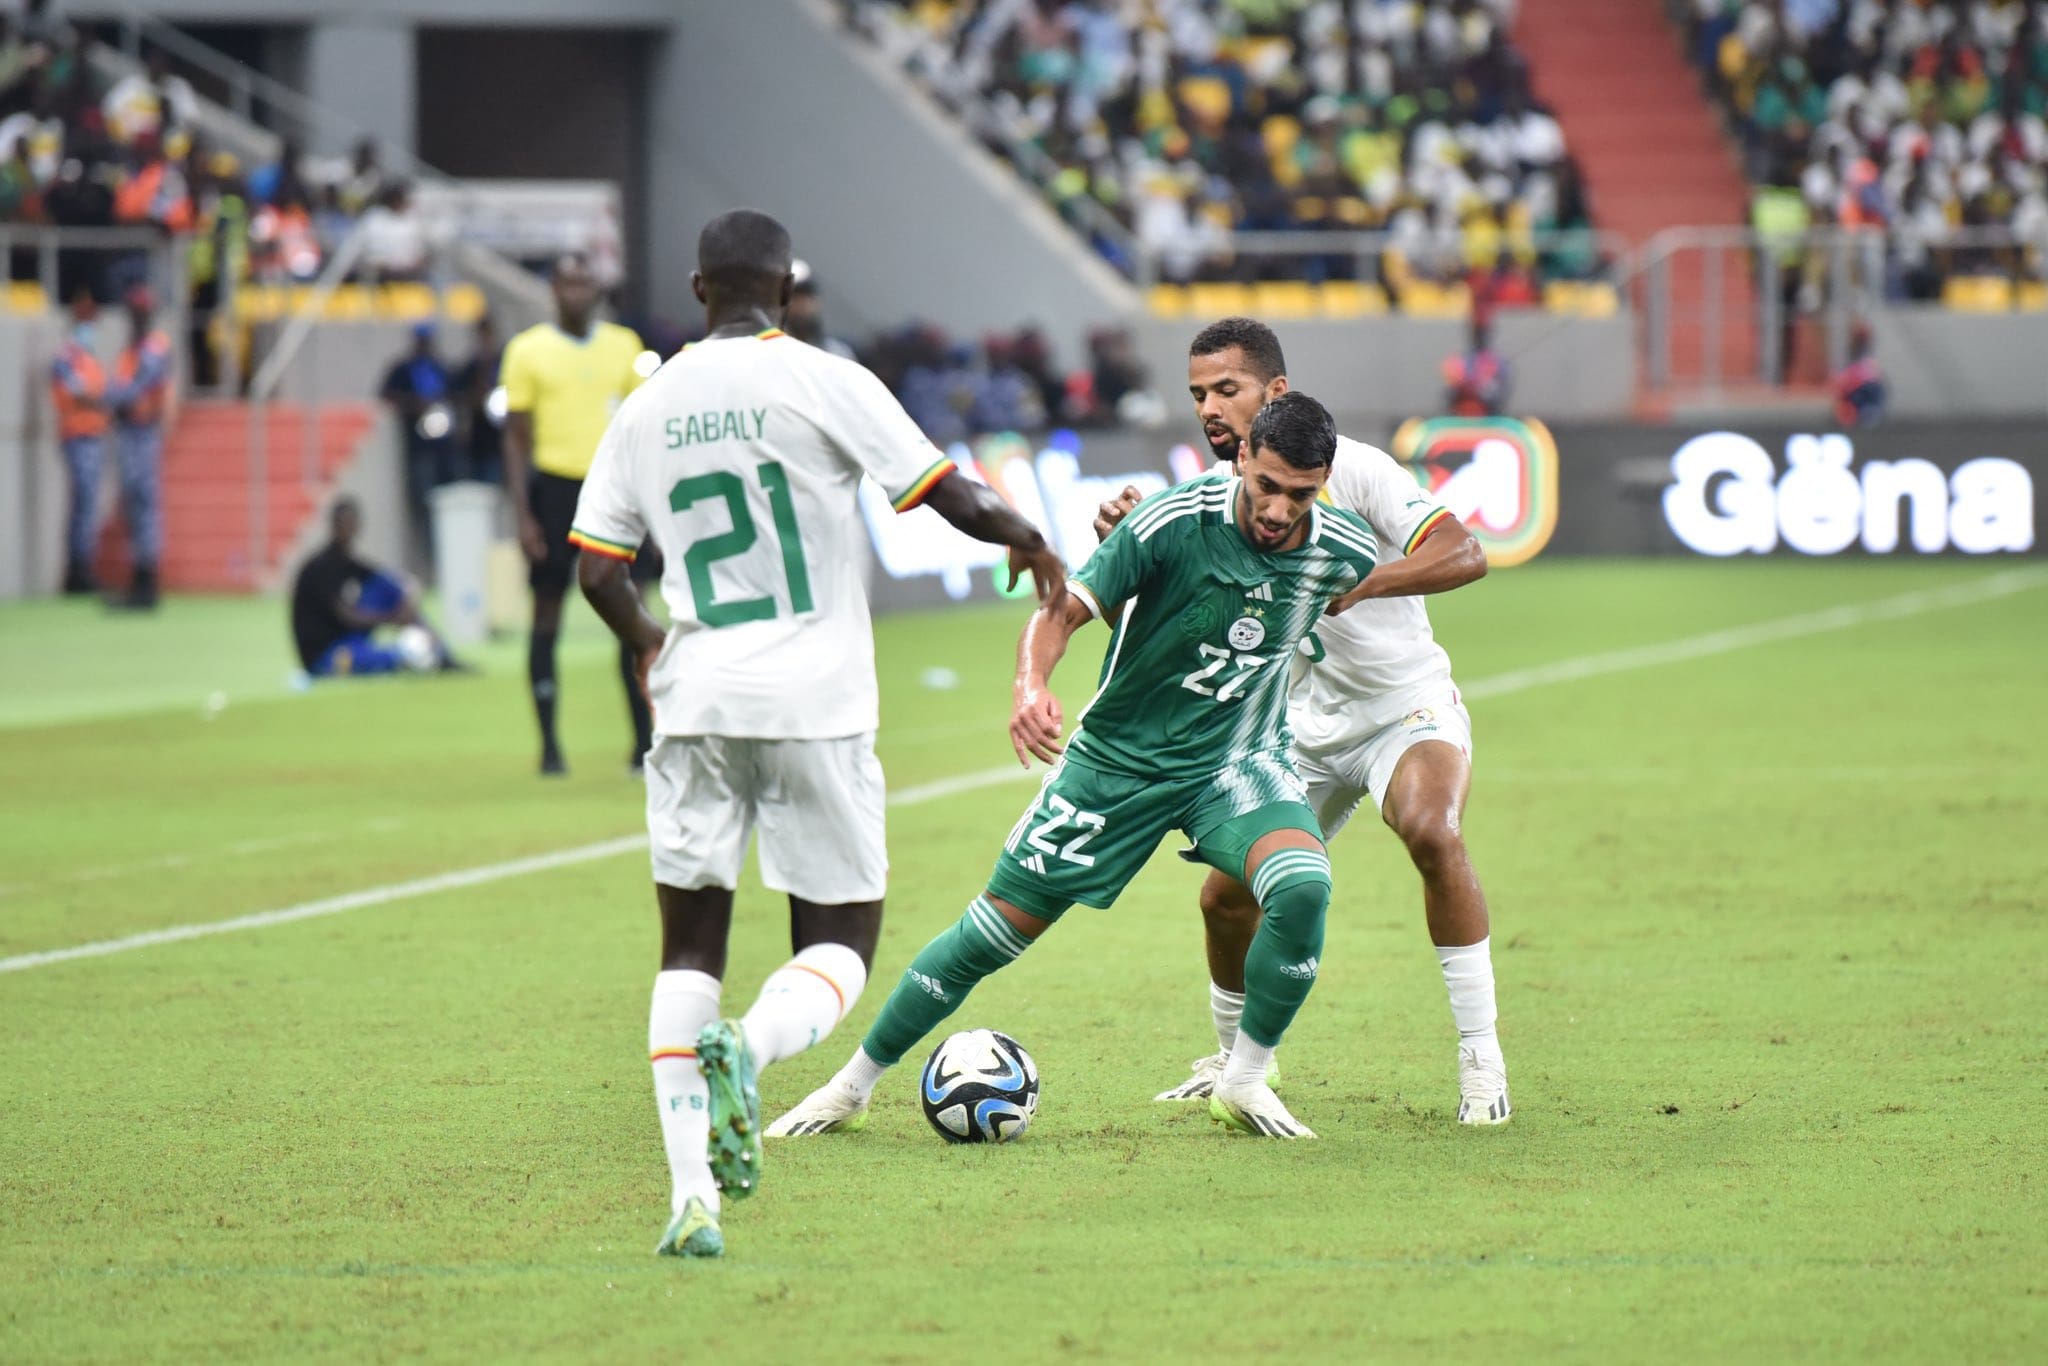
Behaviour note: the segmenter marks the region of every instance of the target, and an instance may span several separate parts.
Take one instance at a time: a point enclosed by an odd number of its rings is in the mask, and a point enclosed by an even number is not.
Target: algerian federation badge
[[[1262,621],[1255,617],[1247,615],[1239,618],[1229,628],[1227,639],[1232,647],[1242,652],[1259,648],[1265,637],[1266,629]]]

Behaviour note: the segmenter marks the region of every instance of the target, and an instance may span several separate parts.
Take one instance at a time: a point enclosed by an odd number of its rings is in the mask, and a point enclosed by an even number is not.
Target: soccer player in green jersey
[[[1021,762],[1033,755],[1054,765],[1036,799],[1013,829],[982,895],[916,956],[853,1057],[835,1077],[768,1128],[770,1138],[859,1127],[878,1078],[955,1010],[980,980],[1016,958],[1075,902],[1108,908],[1172,828],[1192,839],[1194,857],[1248,884],[1264,913],[1246,961],[1246,1001],[1236,1044],[1210,1101],[1212,1118],[1251,1134],[1280,1138],[1312,1137],[1266,1084],[1271,1055],[1316,980],[1332,879],[1321,833],[1289,757],[1286,712],[1290,660],[1332,600],[1360,583],[1376,563],[1378,543],[1362,518],[1317,502],[1337,447],[1334,423],[1320,402],[1294,391],[1261,408],[1236,475],[1203,475],[1140,503],[1069,580],[1067,593],[1039,608],[1020,641],[1011,736]],[[1100,688],[1064,747],[1061,709],[1048,681],[1076,629],[1123,608]]]

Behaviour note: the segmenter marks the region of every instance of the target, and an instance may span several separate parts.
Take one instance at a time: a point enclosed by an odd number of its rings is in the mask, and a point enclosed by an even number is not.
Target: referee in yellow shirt
[[[576,552],[568,539],[583,480],[611,417],[622,399],[645,378],[639,367],[645,346],[631,329],[596,318],[599,290],[588,257],[572,252],[556,260],[551,283],[557,319],[519,332],[504,348],[500,374],[508,410],[503,435],[504,480],[518,514],[520,541],[530,562],[533,614],[529,650],[530,685],[542,743],[540,773],[551,776],[567,772],[556,732],[556,649],[563,599],[573,579]],[[631,650],[620,646],[620,667],[635,734],[630,763],[637,773],[651,742],[651,715],[637,684]]]

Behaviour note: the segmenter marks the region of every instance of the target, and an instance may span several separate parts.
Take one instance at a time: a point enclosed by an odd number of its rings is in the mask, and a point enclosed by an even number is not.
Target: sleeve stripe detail
[[[1440,507],[1420,524],[1407,540],[1403,551],[1404,555],[1413,552],[1423,539],[1440,524],[1442,520],[1451,515],[1448,508]]]
[[[572,529],[567,538],[571,544],[597,555],[630,563],[636,558],[637,548],[595,537],[586,532]]]
[[[950,458],[942,456],[939,460],[922,474],[905,492],[892,501],[892,506],[898,513],[908,511],[919,505],[936,485],[944,478],[958,468]]]
[[[1093,617],[1099,619],[1103,617],[1104,611],[1097,597],[1091,588],[1078,578],[1070,576],[1067,581],[1068,590],[1083,603]]]

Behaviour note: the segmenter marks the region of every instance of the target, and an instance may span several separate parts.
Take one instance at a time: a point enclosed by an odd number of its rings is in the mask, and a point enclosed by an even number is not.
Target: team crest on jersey
[[[1264,641],[1266,634],[1265,624],[1255,615],[1247,615],[1239,618],[1229,628],[1227,639],[1233,648],[1242,651],[1248,651],[1258,648]]]
[[[1186,608],[1179,618],[1179,628],[1188,639],[1211,638],[1220,623],[1221,613],[1215,604],[1207,601],[1197,601]]]
[[[1404,719],[1403,724],[1407,726],[1434,725],[1435,720],[1433,709],[1427,708],[1420,708],[1408,714]]]

